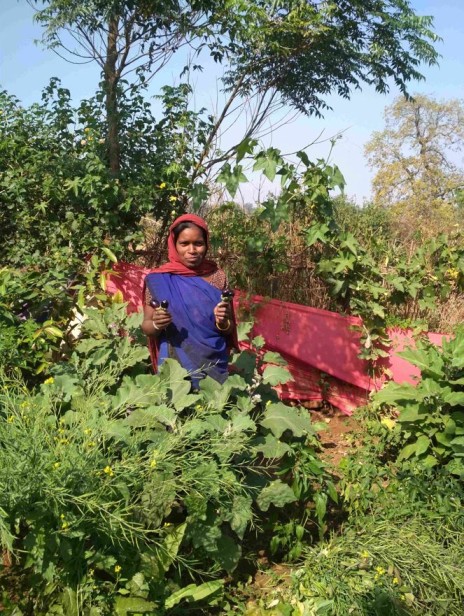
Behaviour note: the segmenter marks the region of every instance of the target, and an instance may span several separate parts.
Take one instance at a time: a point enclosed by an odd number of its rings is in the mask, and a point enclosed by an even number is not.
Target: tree
[[[122,95],[124,81],[135,75],[137,80],[145,82],[162,69],[179,49],[188,45],[195,58],[204,50],[225,67],[224,83],[228,96],[224,108],[217,116],[192,175],[197,177],[214,163],[223,161],[235,154],[234,146],[226,154],[213,151],[222,124],[238,100],[256,98],[254,112],[245,135],[237,139],[237,146],[244,138],[251,139],[276,106],[286,104],[303,113],[318,114],[328,106],[324,98],[334,91],[346,98],[363,84],[374,86],[379,92],[388,92],[392,82],[405,94],[408,81],[423,78],[418,67],[423,62],[436,64],[437,54],[432,45],[437,39],[432,30],[432,17],[418,17],[406,0],[280,0],[231,0],[226,3],[220,0],[29,0],[35,4],[44,4],[35,17],[45,28],[43,41],[60,53],[67,51],[85,61],[96,61],[101,69],[106,108],[108,161],[114,175],[120,171],[119,114],[119,99]]]
[[[417,229],[426,237],[448,230],[457,223],[460,209],[460,197],[464,188],[464,168],[458,154],[464,149],[464,102],[457,100],[441,101],[422,95],[418,95],[412,100],[399,99],[385,111],[386,128],[382,131],[374,133],[365,150],[371,167],[377,170],[373,183],[374,198],[376,203],[391,209],[397,228],[403,236],[411,237]]]

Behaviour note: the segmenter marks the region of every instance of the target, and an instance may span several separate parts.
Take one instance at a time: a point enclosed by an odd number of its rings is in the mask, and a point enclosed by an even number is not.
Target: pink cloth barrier
[[[381,387],[386,377],[373,379],[369,376],[366,362],[358,357],[361,334],[358,328],[363,324],[360,318],[342,315],[297,304],[255,296],[248,299],[244,293],[238,292],[234,300],[238,319],[243,313],[252,312],[254,321],[253,336],[262,335],[266,341],[266,349],[280,353],[288,363],[293,380],[279,387],[278,391],[282,399],[304,401],[326,401],[347,414],[368,402],[369,393]],[[141,309],[143,279],[149,270],[123,263],[118,263],[109,277],[107,288],[108,293],[121,292],[131,312]],[[415,346],[411,331],[394,328],[388,332],[392,340],[389,357],[381,362],[395,382],[413,382],[420,376],[420,371],[398,355],[398,352],[409,346]],[[428,334],[432,343],[441,344],[442,336],[438,334]]]

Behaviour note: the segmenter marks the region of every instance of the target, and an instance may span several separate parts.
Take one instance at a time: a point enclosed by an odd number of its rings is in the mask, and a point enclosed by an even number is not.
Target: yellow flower
[[[88,133],[89,131],[90,133],[90,128],[88,127],[87,126],[84,130],[84,132]]]
[[[378,576],[381,576],[385,574],[385,569],[379,566],[378,565],[375,569],[376,573],[377,571]]]
[[[95,441],[90,441],[87,443],[87,447],[89,448],[93,448],[96,444]]]
[[[116,564],[114,568],[115,573],[119,573],[121,570],[122,569],[120,565]]]
[[[49,385],[54,383],[54,379],[53,377],[49,377],[49,378],[45,380],[43,384],[45,385]]]
[[[162,182],[159,186],[160,189],[164,189],[166,187],[166,183],[164,182]]]
[[[156,468],[157,464],[157,463],[156,459],[152,459],[150,463],[150,467],[152,468]]]
[[[459,276],[460,271],[454,268],[449,268],[445,273],[445,275],[447,278],[456,280]]]
[[[390,418],[386,417],[385,417],[381,419],[381,424],[388,428],[390,430],[391,430],[395,427],[396,423],[395,421]]]
[[[69,526],[68,522],[64,521],[63,520],[61,527],[64,530],[68,528]]]
[[[84,430],[84,434],[86,435],[90,435],[92,431],[90,431],[92,430],[88,428]]]
[[[10,416],[7,418],[7,422],[11,424],[12,423],[14,422],[15,418],[14,416]]]
[[[169,198],[169,201],[173,202],[177,201],[177,197],[173,195],[172,194]]]
[[[59,468],[61,464],[59,463],[61,462],[56,462],[53,464],[53,468],[55,469]]]
[[[114,473],[112,469],[108,464],[103,470],[103,472],[111,477],[114,476]]]
[[[365,550],[361,553],[361,557],[364,558],[369,558],[370,555],[368,551],[366,550]]]
[[[392,579],[392,583],[395,585],[398,585],[399,583],[399,581],[397,577],[395,577]]]

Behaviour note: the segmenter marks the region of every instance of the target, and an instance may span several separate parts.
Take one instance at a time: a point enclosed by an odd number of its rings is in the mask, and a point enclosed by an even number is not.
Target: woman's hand
[[[144,305],[144,319],[142,325],[142,329],[147,336],[159,335],[163,331],[172,323],[172,317],[168,310],[161,308],[153,308],[152,306]]]
[[[215,320],[217,328],[222,331],[229,331],[232,327],[232,311],[231,307],[230,302],[221,301],[215,306],[214,311]]]
[[[172,321],[172,317],[170,313],[166,309],[160,308],[154,308],[152,320],[155,328],[155,330],[164,330],[169,326]]]

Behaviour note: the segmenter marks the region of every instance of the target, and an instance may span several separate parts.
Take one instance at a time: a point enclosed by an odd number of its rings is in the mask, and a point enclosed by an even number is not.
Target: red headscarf
[[[151,273],[169,273],[187,276],[204,276],[214,273],[218,268],[217,264],[213,261],[204,259],[198,267],[194,269],[188,267],[181,262],[179,255],[176,249],[176,242],[174,236],[174,230],[180,223],[187,222],[194,224],[205,232],[206,240],[206,248],[209,249],[209,232],[207,224],[202,218],[193,214],[184,214],[177,218],[171,225],[169,229],[168,246],[168,262],[152,271]]]

